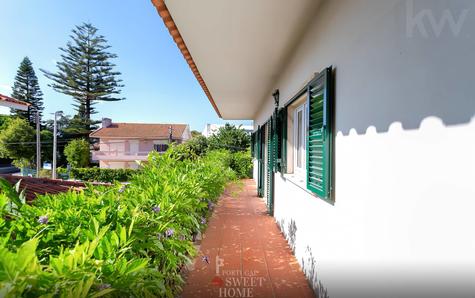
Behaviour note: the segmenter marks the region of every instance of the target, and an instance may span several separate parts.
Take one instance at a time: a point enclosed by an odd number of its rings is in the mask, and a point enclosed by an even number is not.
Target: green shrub
[[[65,146],[64,153],[69,164],[73,167],[84,167],[88,166],[90,158],[90,145],[86,140],[82,139],[74,139]]]
[[[94,168],[72,168],[70,173],[72,178],[83,181],[92,182],[116,182],[114,181],[122,182],[126,182],[130,180],[138,171],[133,169],[116,169]]]
[[[48,169],[41,169],[38,176],[41,178],[51,178],[52,176],[52,171]]]
[[[132,177],[130,184],[126,187],[118,184],[109,187],[101,186],[90,186],[82,191],[40,196],[30,205],[24,204],[24,196],[17,194],[14,188],[1,183],[0,206],[0,297],[88,297],[105,295],[109,297],[176,297],[183,282],[180,270],[196,253],[192,244],[192,235],[204,228],[212,206],[222,192],[227,183],[237,177],[230,167],[233,159],[229,151],[213,151],[200,158],[184,159],[174,147],[164,154],[152,153],[141,171]]]
[[[247,178],[252,177],[252,170],[253,166],[252,162],[252,158],[249,150],[244,152],[240,151],[236,152],[231,155],[232,156],[230,165],[231,169],[233,169],[236,174],[238,178]]]
[[[232,152],[245,151],[250,147],[251,140],[250,135],[239,126],[237,127],[228,123],[226,123],[224,127],[220,127],[216,134],[213,135],[208,138],[208,143],[209,149],[213,150],[220,149],[226,149]]]

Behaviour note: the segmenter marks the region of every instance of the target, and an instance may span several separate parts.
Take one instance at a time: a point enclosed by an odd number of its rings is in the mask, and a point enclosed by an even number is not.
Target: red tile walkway
[[[194,269],[189,274],[181,297],[314,297],[313,292],[309,286],[301,269],[273,218],[266,214],[266,207],[263,201],[256,196],[256,188],[253,180],[243,180],[245,186],[241,189],[228,190],[221,198],[211,218],[200,247],[200,255],[194,260]],[[208,256],[209,264],[202,258]]]

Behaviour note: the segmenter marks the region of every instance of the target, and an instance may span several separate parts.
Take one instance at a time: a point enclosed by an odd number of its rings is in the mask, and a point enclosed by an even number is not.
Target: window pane
[[[297,126],[297,147],[296,145],[297,153],[297,167],[301,168],[302,166],[302,151],[303,147],[302,140],[303,142],[302,129],[302,117],[302,111],[299,111],[298,113]]]

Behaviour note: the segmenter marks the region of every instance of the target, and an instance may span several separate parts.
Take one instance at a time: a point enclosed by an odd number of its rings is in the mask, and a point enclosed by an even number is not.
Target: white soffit
[[[224,119],[252,119],[260,107],[264,98],[272,93],[272,85],[276,80],[290,53],[303,32],[310,17],[314,14],[319,0],[210,0],[169,0],[165,3],[199,71],[211,93],[216,104]]]

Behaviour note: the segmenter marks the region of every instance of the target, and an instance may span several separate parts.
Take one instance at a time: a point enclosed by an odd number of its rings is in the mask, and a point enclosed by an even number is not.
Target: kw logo
[[[446,27],[448,26],[451,33],[456,37],[458,37],[461,31],[469,11],[468,9],[463,9],[459,14],[457,18],[452,11],[448,9],[443,10],[442,15],[438,21],[432,9],[423,9],[415,13],[415,0],[406,0],[406,36],[410,38],[414,37],[415,30],[417,30],[423,38],[429,38],[429,32],[426,26],[428,22],[432,31],[436,38],[440,37]]]

